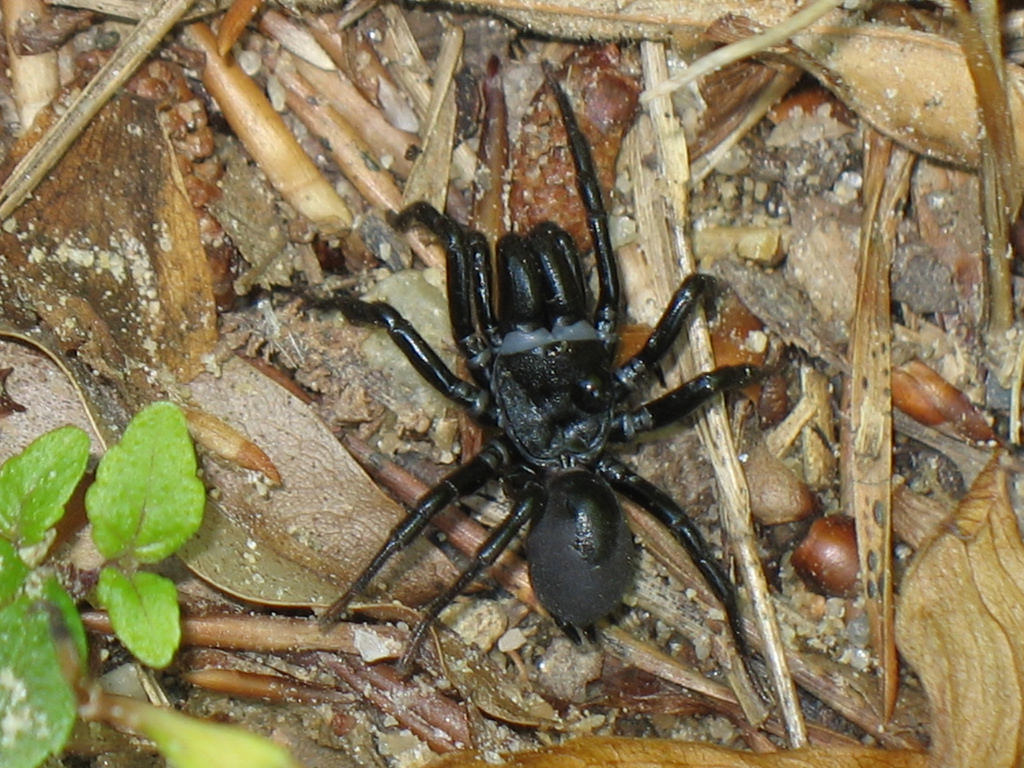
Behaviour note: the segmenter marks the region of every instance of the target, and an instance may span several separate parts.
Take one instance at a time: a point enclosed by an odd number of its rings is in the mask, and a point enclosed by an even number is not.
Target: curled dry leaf
[[[1024,586],[1024,547],[1009,496],[1007,475],[998,453],[975,481],[953,518],[953,525],[920,550],[904,580],[897,620],[897,641],[900,652],[916,671],[931,703],[932,766],[997,768],[1020,765],[1024,754]]]
[[[281,485],[281,476],[273,463],[262,449],[223,421],[201,410],[186,407],[185,412],[191,437],[208,450],[235,463],[243,468],[261,472],[275,485]]]
[[[996,439],[996,435],[982,412],[959,390],[945,380],[921,361],[913,360],[892,370],[892,397],[895,406],[919,422],[928,426],[946,425],[957,435],[974,442],[982,442]]]
[[[766,754],[741,752],[705,744],[676,741],[606,737],[587,737],[537,751],[515,755],[498,764],[507,768],[583,768],[643,766],[647,768],[925,768],[927,762],[924,753],[902,750],[887,751],[858,747],[810,748]],[[481,768],[496,765],[474,753],[455,753],[431,764],[433,768]]]

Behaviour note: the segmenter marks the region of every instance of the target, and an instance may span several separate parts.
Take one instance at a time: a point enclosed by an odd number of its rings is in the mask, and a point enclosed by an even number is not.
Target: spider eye
[[[597,375],[589,375],[577,381],[573,389],[572,399],[575,405],[588,413],[597,413],[607,408],[610,400],[610,394],[606,381]]]

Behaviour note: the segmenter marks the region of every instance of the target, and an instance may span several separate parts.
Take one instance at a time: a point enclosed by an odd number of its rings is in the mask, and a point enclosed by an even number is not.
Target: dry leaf
[[[75,349],[77,357],[122,387],[128,396],[145,403],[153,391],[153,370],[169,369],[185,380],[200,372],[216,338],[216,317],[210,274],[193,210],[183,186],[176,159],[152,102],[121,96],[108,104],[25,204],[10,218],[0,232],[0,311],[15,324],[29,328],[41,317],[65,349]]]
[[[249,473],[225,462],[204,461],[206,480],[219,491],[217,506],[209,505],[202,530],[180,553],[187,566],[220,589],[252,601],[293,605],[328,604],[359,574],[406,510],[383,494],[305,403],[261,372],[237,358],[226,362],[219,377],[204,373],[191,383],[192,403],[236,429],[264,451],[281,476],[282,486],[269,491]],[[424,538],[399,555],[374,586],[408,604],[417,604],[433,594],[437,585],[454,579],[451,563]],[[389,572],[396,582],[388,586]]]
[[[931,704],[932,765],[996,768],[1019,765],[1022,757],[1024,682],[1024,547],[1008,494],[1007,477],[998,453],[976,480],[959,507],[951,528],[920,550],[904,580],[897,622],[897,641],[904,658],[915,668]]]
[[[596,768],[600,767],[665,768],[923,768],[927,765],[924,753],[905,750],[888,751],[857,747],[837,747],[804,749],[766,754],[742,752],[705,744],[664,740],[605,737],[585,737],[557,746],[512,756],[507,761],[497,764],[506,768]],[[483,768],[496,765],[473,753],[455,753],[431,764],[431,768]]]
[[[97,438],[73,382],[51,359],[21,343],[0,338],[0,368],[9,370],[5,385],[8,395],[25,409],[9,413],[0,418],[3,433],[0,442],[0,464],[23,450],[35,439],[45,432],[69,424],[76,425],[90,433],[95,453],[102,453],[102,441]]]
[[[559,727],[559,721],[551,705],[536,693],[528,679],[510,675],[472,644],[465,642],[453,633],[437,632],[437,637],[445,678],[470,701],[483,712],[496,719],[520,726],[554,728]]]
[[[205,412],[194,408],[184,408],[190,433],[195,441],[209,451],[233,462],[243,468],[263,473],[272,484],[281,485],[281,477],[273,463],[261,448],[220,419]]]

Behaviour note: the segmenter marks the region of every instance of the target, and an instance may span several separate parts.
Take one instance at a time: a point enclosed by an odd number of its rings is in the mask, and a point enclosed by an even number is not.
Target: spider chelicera
[[[417,537],[437,512],[500,476],[511,501],[511,512],[491,533],[457,581],[427,604],[399,665],[407,669],[427,628],[442,610],[500,556],[523,526],[530,525],[526,546],[530,577],[536,596],[559,625],[574,639],[617,608],[634,575],[635,547],[616,493],[638,504],[667,526],[684,546],[726,611],[734,639],[744,648],[734,587],[712,555],[699,531],[676,501],[605,452],[607,447],[681,419],[722,390],[742,386],[757,378],[758,370],[744,364],[703,373],[655,400],[633,407],[629,403],[638,386],[675,342],[689,314],[711,287],[711,278],[695,273],[681,284],[641,350],[620,365],[615,365],[620,298],[618,273],[609,237],[608,222],[591,156],[564,91],[549,72],[547,78],[561,112],[595,249],[598,295],[590,310],[581,258],[571,237],[555,223],[540,223],[528,235],[508,234],[498,241],[494,260],[484,238],[423,202],[411,205],[395,217],[398,229],[422,223],[440,239],[446,249],[449,314],[455,339],[473,380],[458,378],[412,326],[389,304],[341,296],[340,309],[349,321],[384,328],[426,382],[499,433],[472,458],[435,485],[396,528],[360,576],[322,617],[328,623],[343,614],[352,598],[363,592],[387,560]]]

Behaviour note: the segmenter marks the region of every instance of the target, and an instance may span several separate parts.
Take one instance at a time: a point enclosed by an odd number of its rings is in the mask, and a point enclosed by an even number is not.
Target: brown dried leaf
[[[768,754],[741,752],[711,745],[676,741],[606,737],[587,737],[537,751],[515,755],[498,765],[508,768],[588,768],[626,766],[650,768],[925,768],[926,754],[907,750],[886,751],[859,747],[837,747],[804,749]],[[495,765],[473,753],[455,753],[431,764],[433,768],[482,768]]]
[[[976,480],[959,507],[951,528],[920,550],[904,580],[897,622],[897,639],[901,653],[919,675],[931,705],[932,765],[996,768],[1019,765],[1023,755],[1024,725],[1024,588],[1024,548],[1008,493],[1007,476],[998,453]]]
[[[9,396],[24,407],[20,410],[7,413],[0,418],[0,427],[3,436],[0,442],[0,464],[22,450],[42,433],[71,423],[89,432],[95,453],[102,453],[103,441],[96,434],[73,381],[53,361],[27,345],[0,338],[0,369],[6,369],[10,374],[4,377],[4,386]]]
[[[559,722],[553,708],[533,690],[528,680],[508,675],[504,669],[500,669],[484,654],[452,633],[437,632],[445,676],[460,692],[482,711],[494,718],[521,726],[554,728]]]
[[[0,312],[17,326],[30,327],[41,317],[65,349],[76,349],[76,356],[119,385],[128,398],[141,405],[153,396],[152,369],[169,370],[186,380],[200,372],[216,338],[216,316],[210,276],[193,209],[184,190],[173,151],[152,103],[122,96],[106,106],[42,184],[0,231]]]
[[[876,25],[865,25],[846,30],[824,30],[823,34],[807,33],[793,39],[810,57],[809,68],[853,110],[881,132],[911,150],[959,165],[977,166],[981,158],[975,91],[963,52],[956,42],[928,33]],[[1024,113],[1024,100],[1020,94],[1021,70],[1010,65],[1007,71],[1010,95],[1010,110],[1018,126]],[[1015,141],[1019,154],[1024,133],[1018,131]]]
[[[281,477],[273,463],[261,448],[222,420],[198,409],[184,408],[190,433],[195,441],[209,451],[234,462],[243,468],[261,472],[275,485],[280,485]]]

